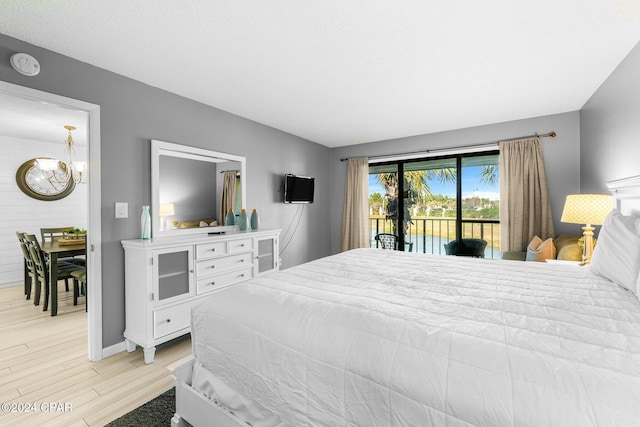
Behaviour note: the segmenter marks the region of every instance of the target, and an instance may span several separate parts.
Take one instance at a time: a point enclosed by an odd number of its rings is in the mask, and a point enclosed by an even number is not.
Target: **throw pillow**
[[[580,236],[576,236],[563,234],[554,239],[554,244],[556,248],[557,254],[557,259],[562,260],[581,261],[582,259],[583,250],[578,243]]]
[[[541,238],[536,235],[532,239],[527,247],[526,261],[530,261],[545,262],[546,259],[555,259],[556,253],[556,249],[552,238],[549,238],[543,241]]]
[[[624,215],[615,208],[605,219],[598,237],[598,243],[594,250],[590,267],[591,271],[614,282],[640,296],[639,282],[640,266],[640,218]]]

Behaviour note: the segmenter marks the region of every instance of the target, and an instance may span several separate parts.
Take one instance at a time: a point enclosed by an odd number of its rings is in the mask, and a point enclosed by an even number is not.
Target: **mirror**
[[[157,140],[152,140],[151,148],[152,200],[151,210],[152,220],[152,237],[158,237],[188,234],[200,234],[232,230],[238,227],[224,225],[227,208],[222,206],[233,206],[234,213],[238,215],[242,207],[246,206],[246,186],[244,181],[246,174],[244,157]]]

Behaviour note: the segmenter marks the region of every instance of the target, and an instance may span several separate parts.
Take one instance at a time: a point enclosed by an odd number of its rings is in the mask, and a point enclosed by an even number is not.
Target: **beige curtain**
[[[343,251],[351,249],[370,247],[368,216],[368,158],[348,159],[347,172],[343,210],[341,247]]]
[[[524,251],[535,234],[544,240],[554,236],[554,229],[541,143],[538,137],[499,142],[500,156],[500,197],[501,251]]]
[[[237,171],[225,171],[221,198],[219,209],[218,223],[221,225],[225,225],[228,209],[234,209],[236,202],[236,179]]]

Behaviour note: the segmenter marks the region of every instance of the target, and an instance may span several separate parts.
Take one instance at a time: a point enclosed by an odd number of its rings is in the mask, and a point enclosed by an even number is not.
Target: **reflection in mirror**
[[[230,207],[237,216],[245,203],[246,186],[242,179],[245,175],[245,158],[233,155],[155,140],[152,141],[152,225],[154,237],[182,234],[222,231],[234,228],[225,224],[226,213]]]

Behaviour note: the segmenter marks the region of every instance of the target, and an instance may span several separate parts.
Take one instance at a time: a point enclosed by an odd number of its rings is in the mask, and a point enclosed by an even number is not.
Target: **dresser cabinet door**
[[[254,253],[255,261],[254,266],[255,276],[268,272],[278,270],[278,241],[276,236],[269,236],[267,237],[255,238],[254,247]]]
[[[162,305],[185,298],[196,294],[194,283],[192,246],[179,247],[154,251],[153,256],[154,288],[153,297],[155,305]]]

